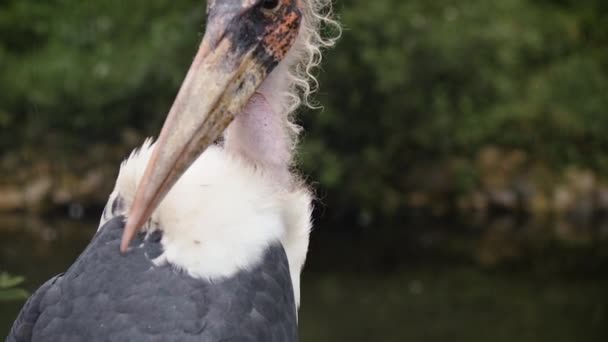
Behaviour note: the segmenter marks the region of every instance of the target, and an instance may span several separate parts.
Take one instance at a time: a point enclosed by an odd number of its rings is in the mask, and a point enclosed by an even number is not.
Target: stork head
[[[301,0],[208,0],[207,11],[207,26],[203,40],[163,126],[153,153],[139,185],[124,231],[120,249],[124,253],[136,232],[149,218],[164,197],[185,171],[209,145],[213,143],[248,102],[258,87],[272,70],[281,62],[297,38],[302,19]]]

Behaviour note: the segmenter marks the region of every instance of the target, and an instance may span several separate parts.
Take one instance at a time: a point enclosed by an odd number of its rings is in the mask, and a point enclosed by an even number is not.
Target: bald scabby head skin
[[[207,26],[204,38],[164,124],[154,150],[138,188],[125,228],[120,247],[121,252],[125,253],[132,238],[148,219],[167,193],[185,171],[202,152],[219,137],[234,118],[245,106],[260,85],[268,75],[283,59],[297,38],[302,19],[299,0],[209,0],[207,8]]]

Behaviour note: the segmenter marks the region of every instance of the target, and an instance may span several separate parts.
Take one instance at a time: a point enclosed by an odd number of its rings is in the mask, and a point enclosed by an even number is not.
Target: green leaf
[[[5,272],[4,272],[0,274],[0,290],[4,289],[8,289],[19,285],[24,282],[25,278],[21,276],[12,276]]]

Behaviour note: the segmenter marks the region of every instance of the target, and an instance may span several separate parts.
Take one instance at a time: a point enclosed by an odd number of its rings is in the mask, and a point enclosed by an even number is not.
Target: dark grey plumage
[[[119,255],[118,248],[124,224],[124,217],[115,217],[105,224],[82,254],[66,273],[47,281],[26,303],[14,324],[7,342],[36,341],[251,341],[284,342],[297,341],[297,325],[296,310],[286,254],[280,244],[269,247],[262,262],[253,269],[240,272],[233,277],[212,282],[193,278],[170,266],[154,267],[150,260],[162,253],[161,233],[157,232],[145,239],[141,233],[132,245],[144,247],[132,249],[125,257]]]

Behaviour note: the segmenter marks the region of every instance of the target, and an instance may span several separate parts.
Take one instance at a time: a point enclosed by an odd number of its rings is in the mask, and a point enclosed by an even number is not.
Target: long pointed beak
[[[258,46],[253,46],[249,49],[237,45],[228,37],[224,37],[216,43],[206,36],[185,79],[165,122],[139,186],[127,220],[119,251],[124,254],[137,231],[144,225],[167,193],[185,171],[203,151],[219,137],[235,116],[244,106],[260,84],[277,62],[261,56],[265,51]]]

